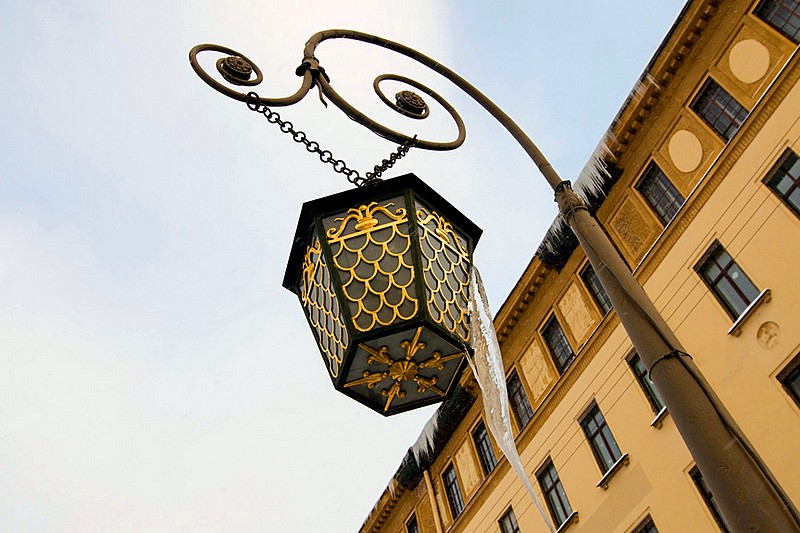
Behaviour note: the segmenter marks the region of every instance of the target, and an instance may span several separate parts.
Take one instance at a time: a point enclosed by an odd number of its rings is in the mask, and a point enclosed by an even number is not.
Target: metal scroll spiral
[[[215,44],[200,44],[191,49],[189,56],[190,64],[199,77],[212,88],[233,99],[253,105],[275,107],[290,106],[300,101],[316,86],[320,92],[320,97],[324,96],[345,113],[348,117],[382,137],[400,144],[407,144],[417,148],[441,151],[452,150],[462,145],[466,135],[464,122],[453,106],[437,93],[423,84],[403,76],[392,74],[384,74],[376,77],[373,83],[374,91],[384,103],[397,112],[413,119],[425,119],[431,112],[424,98],[416,92],[409,90],[399,91],[392,100],[381,89],[380,84],[385,81],[396,81],[409,86],[433,99],[449,113],[457,128],[457,138],[446,142],[428,140],[404,134],[389,128],[369,117],[341,97],[330,84],[330,79],[313,54],[317,45],[326,39],[341,38],[359,40],[397,51],[422,63],[439,72],[434,66],[438,63],[407,47],[378,37],[349,30],[327,30],[316,34],[306,43],[303,62],[295,73],[303,79],[295,94],[279,98],[260,97],[254,102],[252,91],[240,92],[216,79],[199,64],[198,56],[202,52],[215,52],[228,55],[216,61],[216,69],[225,81],[234,86],[254,87],[263,81],[263,73],[253,61],[235,50]]]

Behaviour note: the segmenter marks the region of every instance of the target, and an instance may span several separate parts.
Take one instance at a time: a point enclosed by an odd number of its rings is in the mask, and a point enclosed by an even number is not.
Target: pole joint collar
[[[573,190],[569,180],[562,180],[557,186],[555,190],[555,199],[563,218],[569,221],[577,210],[583,209],[589,211],[585,203]]]
[[[661,356],[654,361],[647,373],[648,378],[652,380],[652,372],[656,365],[664,360],[675,357],[688,357],[689,359],[693,359],[691,355],[685,352],[678,350],[673,350],[673,351]]]

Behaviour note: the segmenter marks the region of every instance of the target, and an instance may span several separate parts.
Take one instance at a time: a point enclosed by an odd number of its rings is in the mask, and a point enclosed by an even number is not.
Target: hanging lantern
[[[335,388],[386,416],[445,400],[464,369],[464,351],[469,341],[468,290],[473,249],[483,231],[412,173],[304,203],[302,209],[283,284],[298,296]]]

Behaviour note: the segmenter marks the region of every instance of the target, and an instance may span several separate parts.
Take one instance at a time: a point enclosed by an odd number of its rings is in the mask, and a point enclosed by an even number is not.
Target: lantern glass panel
[[[315,238],[307,247],[302,265],[302,276],[299,297],[309,322],[314,331],[320,350],[325,358],[328,366],[328,371],[332,378],[338,378],[340,370],[349,341],[347,330],[344,324],[340,308],[332,286],[330,272],[321,251],[319,239]]]
[[[418,301],[415,289],[408,216],[403,195],[382,201],[356,205],[326,218],[322,221],[334,266],[337,271],[354,326],[358,331],[367,332],[378,326],[388,326],[400,320],[407,320],[415,316],[418,310]]]
[[[417,201],[415,205],[422,259],[422,265],[427,293],[427,306],[431,319],[466,343],[469,339],[469,327],[466,320],[468,301],[469,271],[471,260],[468,241],[462,233],[453,227],[451,222],[423,202]]]

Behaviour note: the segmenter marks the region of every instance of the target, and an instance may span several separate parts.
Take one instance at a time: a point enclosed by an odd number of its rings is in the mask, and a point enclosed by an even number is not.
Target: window
[[[481,465],[483,471],[485,475],[489,475],[493,470],[497,463],[497,459],[495,454],[484,422],[480,421],[478,425],[472,430],[472,437],[476,447]]]
[[[791,364],[787,366],[778,376],[779,380],[798,406],[800,406],[800,355],[798,355]]]
[[[732,318],[737,319],[745,310],[759,295],[758,289],[722,246],[716,241],[707,255],[696,268],[702,278]]]
[[[705,484],[703,477],[698,468],[695,466],[690,470],[689,474],[717,524],[723,533],[728,533],[728,530],[724,522],[714,499],[713,495]]]
[[[663,225],[668,224],[674,217],[684,202],[684,198],[659,167],[652,161],[648,167],[636,188],[640,192]]]
[[[533,416],[533,412],[531,406],[523,388],[521,381],[516,371],[512,371],[507,380],[507,388],[510,404],[515,416],[520,429],[524,428]]]
[[[598,406],[595,403],[580,421],[581,425],[594,453],[595,457],[602,472],[606,473],[613,467],[622,456],[618,446]]]
[[[800,2],[796,0],[764,0],[759,5],[754,12],[756,16],[763,20],[797,44],[800,37]]]
[[[800,162],[797,155],[788,148],[779,161],[764,181],[769,188],[797,215],[800,216]]]
[[[542,331],[542,335],[544,339],[560,373],[563,373],[569,366],[576,357],[566,337],[564,332],[554,314],[549,320]]]
[[[410,518],[407,520],[405,525],[407,533],[419,533],[419,530],[417,520],[415,514],[412,514]]]
[[[572,514],[572,510],[567,497],[551,459],[549,459],[536,475],[552,517],[555,524],[558,526],[564,523]]]
[[[500,528],[502,533],[521,533],[515,516],[512,508],[509,508],[507,512],[500,518],[499,522]]]
[[[587,262],[581,271],[580,276],[595,302],[600,310],[602,315],[606,315],[613,307],[609,298],[591,264]]]
[[[730,140],[744,121],[749,112],[710,77],[690,107],[717,133],[726,141]]]
[[[461,514],[465,507],[461,491],[453,464],[452,463],[444,470],[443,477],[444,486],[451,512],[454,520]]]
[[[649,515],[630,533],[658,533],[658,529],[656,528],[655,524]]]
[[[645,395],[654,413],[659,413],[664,407],[664,403],[661,397],[650,378],[644,364],[638,354],[634,353],[627,361]]]

